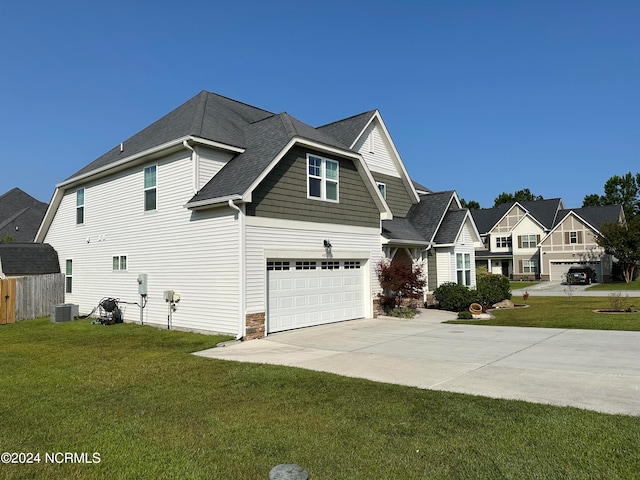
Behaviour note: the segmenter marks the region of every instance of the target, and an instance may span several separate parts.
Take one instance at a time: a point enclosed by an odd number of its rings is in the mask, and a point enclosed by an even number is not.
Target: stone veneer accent
[[[244,340],[248,340],[265,337],[265,312],[258,312],[260,313],[246,314],[246,331],[245,335]]]

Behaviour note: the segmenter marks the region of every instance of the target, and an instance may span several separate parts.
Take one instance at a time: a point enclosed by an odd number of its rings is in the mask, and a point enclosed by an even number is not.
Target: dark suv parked
[[[575,267],[570,267],[567,273],[567,284],[591,284],[592,282],[596,282],[596,274],[594,269],[588,266],[573,266]]]

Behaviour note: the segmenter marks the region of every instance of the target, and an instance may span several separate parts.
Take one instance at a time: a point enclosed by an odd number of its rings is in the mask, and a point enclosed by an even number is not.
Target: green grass
[[[627,284],[626,282],[622,281],[609,282],[605,283],[595,284],[587,288],[587,290],[608,291],[640,290],[640,278],[632,282]]]
[[[509,282],[511,290],[516,290],[521,289],[528,288],[535,285],[537,285],[541,282],[525,281],[511,281]]]
[[[280,463],[296,463],[308,469],[311,479],[446,479],[547,478],[598,479],[632,478],[640,472],[640,418],[426,390],[379,383],[286,367],[220,361],[193,356],[188,353],[214,345],[220,337],[165,331],[128,324],[107,327],[80,321],[54,325],[44,319],[0,327],[0,452],[41,452],[41,463],[29,465],[0,465],[0,478],[94,479],[266,479],[270,468]],[[100,464],[53,464],[44,462],[45,452],[100,453]]]
[[[512,301],[516,304],[527,304],[530,308],[521,308],[498,310],[491,310],[496,319],[483,320],[451,321],[446,323],[458,323],[499,326],[511,326],[530,327],[590,329],[640,331],[640,313],[628,314],[610,314],[594,313],[593,310],[611,308],[610,298],[606,297],[534,297],[530,296],[526,301],[519,297],[513,297]],[[627,301],[629,305],[640,307],[640,298],[629,297]]]

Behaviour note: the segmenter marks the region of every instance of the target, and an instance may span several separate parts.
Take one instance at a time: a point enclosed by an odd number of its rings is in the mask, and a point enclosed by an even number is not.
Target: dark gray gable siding
[[[247,205],[247,215],[282,219],[342,224],[376,228],[380,226],[380,213],[362,178],[351,160],[323,154],[298,146],[292,148],[264,179],[253,192],[252,203]],[[307,198],[307,153],[313,154],[339,161],[339,203],[316,200]]]
[[[413,204],[411,197],[404,183],[400,178],[387,175],[376,172],[372,172],[372,175],[377,182],[386,184],[386,201],[394,216],[405,217],[409,211]]]

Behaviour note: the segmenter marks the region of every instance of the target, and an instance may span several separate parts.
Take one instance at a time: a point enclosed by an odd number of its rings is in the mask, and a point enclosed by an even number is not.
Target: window
[[[84,188],[76,190],[76,224],[84,224]]]
[[[296,270],[315,270],[316,268],[316,262],[314,261],[297,261],[296,264]]]
[[[347,269],[360,269],[361,267],[361,262],[359,261],[345,261],[344,264],[344,268]]]
[[[127,256],[113,256],[112,259],[113,270],[116,271],[121,270],[126,271],[127,269]]]
[[[497,237],[496,240],[496,244],[497,248],[510,248],[512,245],[512,241],[511,237]]]
[[[339,162],[309,154],[307,157],[307,166],[308,198],[313,198],[338,202]]]
[[[530,234],[532,235],[523,235],[519,237],[520,241],[520,243],[519,247],[522,248],[536,248],[536,246],[539,240],[538,241],[538,236],[534,234]]]
[[[330,270],[339,269],[340,262],[338,261],[322,261],[321,264],[321,269],[324,270]]]
[[[268,262],[267,263],[267,269],[268,271],[281,270],[289,270],[290,268],[290,263],[287,261],[270,261]]]
[[[386,184],[384,183],[379,182],[378,181],[377,186],[384,199],[386,199]]]
[[[72,262],[73,263],[71,259],[67,259],[66,261],[65,278],[65,292],[68,293],[72,293],[72,288],[73,284],[72,280],[73,268]]]
[[[470,286],[471,284],[471,264],[470,257],[471,257],[469,253],[457,253],[456,256],[457,278],[457,283],[461,285]]]
[[[157,166],[155,165],[144,168],[144,210],[149,211],[156,210],[157,206]]]
[[[529,273],[533,274],[537,273],[537,261],[535,260],[523,260],[522,263],[522,267],[523,273]]]
[[[581,231],[573,231],[565,234],[566,238],[566,239],[565,243],[574,244],[579,244],[583,243],[583,232]]]

